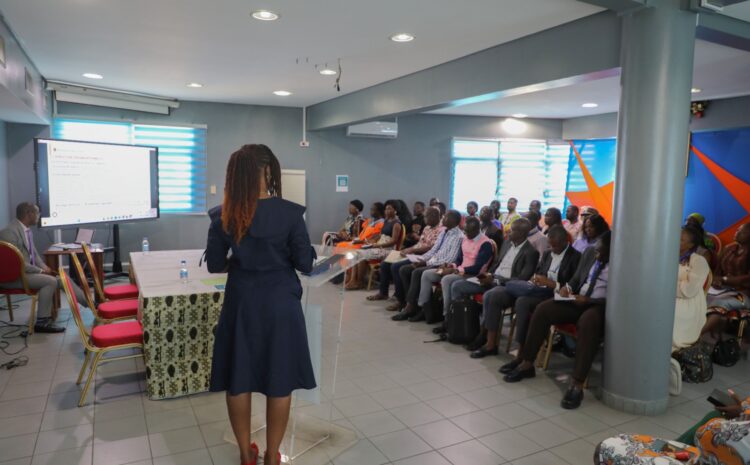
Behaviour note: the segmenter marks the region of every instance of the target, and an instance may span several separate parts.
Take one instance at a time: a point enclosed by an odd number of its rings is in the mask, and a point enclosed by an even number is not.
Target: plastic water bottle
[[[142,251],[145,255],[146,254],[149,252],[150,246],[147,237],[144,237],[142,241]]]
[[[182,259],[180,263],[180,279],[181,283],[186,284],[188,283],[188,272],[186,260]]]

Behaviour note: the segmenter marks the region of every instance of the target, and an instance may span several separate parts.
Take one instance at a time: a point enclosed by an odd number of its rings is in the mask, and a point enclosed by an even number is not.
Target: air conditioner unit
[[[376,138],[395,139],[398,135],[398,122],[370,122],[361,124],[353,125],[347,127],[347,136],[352,137],[363,137]]]

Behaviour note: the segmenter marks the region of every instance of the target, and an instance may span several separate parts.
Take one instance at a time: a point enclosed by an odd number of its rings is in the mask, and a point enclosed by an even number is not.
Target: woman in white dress
[[[701,245],[703,240],[698,231],[688,226],[682,229],[680,244],[680,260],[678,276],[673,334],[672,351],[693,345],[699,338],[702,329],[706,321],[707,304],[704,289],[710,270],[706,259],[695,251]]]

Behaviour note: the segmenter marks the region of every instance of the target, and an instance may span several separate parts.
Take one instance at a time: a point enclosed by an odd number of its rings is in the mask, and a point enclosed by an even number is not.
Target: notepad
[[[422,261],[422,257],[418,255],[412,254],[407,254],[406,257],[411,263],[417,263],[421,261]]]
[[[399,251],[391,251],[384,261],[386,263],[395,263],[403,260],[404,258]]]
[[[472,278],[468,278],[466,281],[474,284],[481,285],[481,284],[478,277],[470,277]]]
[[[573,301],[575,300],[575,296],[571,295],[567,297],[565,297],[561,296],[557,291],[554,296],[554,300],[557,301]]]

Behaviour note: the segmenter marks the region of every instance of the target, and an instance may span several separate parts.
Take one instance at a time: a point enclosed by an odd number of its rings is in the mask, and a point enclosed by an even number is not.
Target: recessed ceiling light
[[[267,10],[257,10],[252,13],[252,17],[259,20],[264,21],[273,21],[279,19],[280,15],[271,11]]]
[[[284,90],[277,90],[272,93],[278,96],[287,96],[292,95],[292,92]]]
[[[522,113],[517,113],[512,115],[514,119],[515,118],[521,119],[524,118],[525,118],[529,115]]]
[[[84,73],[82,76],[86,78],[93,79],[103,79],[103,76],[99,74],[93,73]]]
[[[187,87],[194,88],[202,88],[203,86],[202,84],[194,82],[190,82],[192,83],[187,84]]]
[[[408,42],[413,41],[415,37],[413,35],[406,33],[398,33],[398,34],[391,35],[390,40],[401,43],[404,42]]]
[[[598,107],[598,104],[596,103],[588,102],[590,103],[585,103],[581,105],[584,108],[594,108]]]
[[[691,93],[699,93],[703,90],[700,88],[693,87],[692,89],[691,87]]]
[[[318,72],[322,75],[330,76],[338,74],[337,73],[337,71],[332,69],[326,68],[321,70]]]

